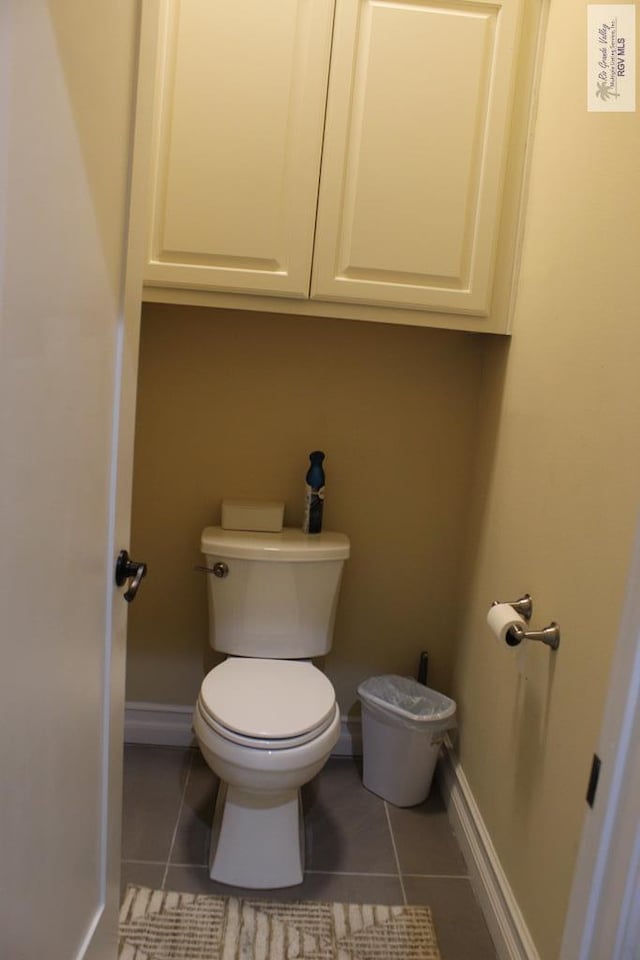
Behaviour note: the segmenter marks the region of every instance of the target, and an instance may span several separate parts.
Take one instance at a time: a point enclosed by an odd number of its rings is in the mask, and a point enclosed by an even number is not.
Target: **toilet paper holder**
[[[525,594],[517,600],[513,601],[493,601],[492,606],[504,603],[510,606],[529,623],[532,615],[533,601],[529,594]]]
[[[540,641],[555,651],[559,648],[560,640],[560,629],[557,623],[551,622],[548,626],[540,630],[526,630],[518,624],[511,627],[507,636],[507,643],[511,646],[515,646],[526,640]],[[493,605],[500,603],[505,603],[511,606],[528,624],[532,616],[533,602],[529,593],[514,601],[494,601]]]

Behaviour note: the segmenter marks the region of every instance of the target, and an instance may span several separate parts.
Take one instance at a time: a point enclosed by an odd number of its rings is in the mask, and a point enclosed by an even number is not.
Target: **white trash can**
[[[412,679],[393,675],[371,677],[359,685],[357,693],[362,704],[363,755],[363,784],[369,790],[397,806],[412,806],[423,802],[429,794],[436,762],[445,731],[456,726],[456,705],[454,701]]]

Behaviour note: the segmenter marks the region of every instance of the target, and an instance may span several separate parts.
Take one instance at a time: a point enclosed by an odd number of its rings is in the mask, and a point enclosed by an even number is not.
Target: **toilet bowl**
[[[213,821],[209,866],[211,878],[227,884],[256,888],[274,888],[302,883],[304,866],[304,835],[299,788],[321,771],[340,735],[340,715],[331,683],[311,662],[250,658],[229,658],[209,673],[203,683],[194,714],[194,730],[206,762],[222,781]]]
[[[330,651],[343,565],[350,552],[349,538],[340,533],[303,534],[300,530],[285,528],[279,533],[239,531],[210,527],[202,532],[201,549],[206,559],[209,611],[209,635],[212,648],[227,655],[227,659],[208,673],[203,682],[194,711],[194,731],[205,761],[221,780],[214,813],[209,864],[211,878],[226,884],[256,889],[291,886],[302,882],[304,867],[304,835],[300,789],[322,769],[340,735],[340,715],[331,683],[311,660]]]

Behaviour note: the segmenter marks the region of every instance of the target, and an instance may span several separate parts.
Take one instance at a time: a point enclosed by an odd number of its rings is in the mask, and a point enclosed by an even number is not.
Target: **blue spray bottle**
[[[305,509],[304,513],[303,532],[309,534],[320,533],[322,529],[322,520],[324,496],[325,478],[323,463],[325,456],[323,451],[314,451],[309,455],[310,461],[310,466],[306,476]]]

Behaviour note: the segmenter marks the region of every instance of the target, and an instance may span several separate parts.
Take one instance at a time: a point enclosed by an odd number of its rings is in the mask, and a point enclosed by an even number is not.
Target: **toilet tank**
[[[345,534],[328,532],[310,535],[296,529],[284,528],[280,533],[261,533],[225,530],[220,527],[206,527],[202,534],[201,548],[209,568],[218,572],[207,574],[209,613],[209,641],[214,650],[237,656],[289,659],[308,658],[325,654],[331,649],[337,602],[344,562],[350,551],[349,539]]]

